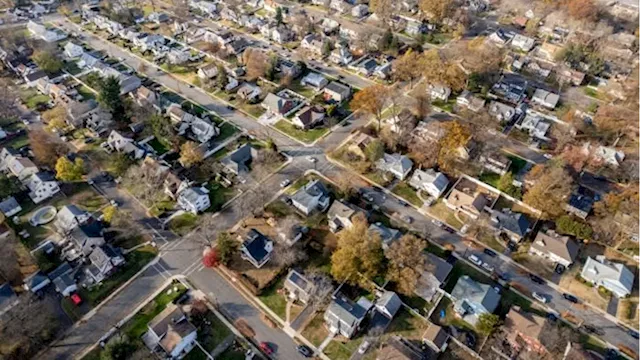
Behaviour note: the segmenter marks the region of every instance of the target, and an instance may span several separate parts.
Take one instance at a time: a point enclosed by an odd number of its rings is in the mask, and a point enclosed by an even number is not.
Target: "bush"
[[[593,229],[587,224],[568,215],[564,215],[559,218],[556,222],[556,229],[558,233],[565,235],[571,235],[581,239],[590,239],[593,233]]]

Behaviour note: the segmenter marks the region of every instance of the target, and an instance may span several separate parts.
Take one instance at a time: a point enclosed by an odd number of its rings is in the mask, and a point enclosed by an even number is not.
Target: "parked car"
[[[548,302],[548,298],[543,294],[536,292],[532,292],[532,297],[536,300],[542,303],[546,303]]]
[[[489,263],[483,262],[481,266],[482,268],[491,273],[496,269],[491,265]]]
[[[478,256],[471,254],[473,255],[468,256],[467,259],[474,264],[478,266],[481,266],[483,263]]]
[[[413,222],[413,218],[412,217],[408,215],[404,215],[403,217],[402,215],[402,220],[407,223],[410,224]]]
[[[640,337],[639,333],[636,331],[632,329],[630,329],[627,331],[629,335],[636,339],[639,339]]]
[[[588,325],[583,325],[582,328],[585,332],[592,334],[595,334],[600,336],[604,335],[604,331],[592,325],[586,324]]]
[[[266,342],[260,342],[259,346],[260,348],[264,353],[268,355],[272,355],[274,351],[270,345]]]
[[[317,159],[311,156],[307,156],[306,159],[308,161],[312,163],[316,163],[317,161]]]
[[[579,299],[575,296],[571,294],[565,293],[564,292],[562,296],[567,300],[573,303],[576,303],[576,305],[579,301]]]
[[[494,251],[490,249],[486,248],[485,248],[483,252],[488,255],[492,257],[498,256],[496,255],[498,254]]]
[[[534,282],[539,284],[544,285],[546,283],[545,280],[536,275],[532,274],[529,274],[530,279]]]
[[[283,188],[288,186],[291,182],[289,179],[286,179],[284,180],[280,183],[280,187]]]
[[[368,349],[371,343],[367,340],[365,340],[360,346],[358,349],[358,353],[360,354],[364,354]]]
[[[305,357],[309,358],[313,356],[313,352],[308,346],[304,345],[301,345],[297,346],[297,351],[302,355]]]
[[[82,299],[77,293],[72,293],[74,294],[71,294],[70,298],[74,305],[78,306],[82,304],[83,300]]]

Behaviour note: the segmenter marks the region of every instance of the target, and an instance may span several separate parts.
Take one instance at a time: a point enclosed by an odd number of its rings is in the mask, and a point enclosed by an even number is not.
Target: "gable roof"
[[[367,312],[367,310],[359,304],[352,301],[342,294],[338,293],[333,299],[327,309],[327,312],[337,319],[346,323],[350,326],[355,325],[359,321],[363,319]]]
[[[267,243],[272,242],[269,238],[261,233],[255,229],[251,229],[247,235],[247,239],[243,243],[243,245],[249,254],[258,262],[260,262],[266,258],[270,253],[267,249]]]
[[[549,232],[545,233],[541,231],[536,236],[535,240],[532,242],[531,247],[536,250],[544,252],[548,252],[564,259],[569,262],[574,262],[578,254],[579,248],[578,244],[572,240],[567,236],[560,236],[553,232]]]
[[[458,280],[451,294],[454,298],[460,301],[465,301],[482,305],[487,311],[492,312],[497,308],[500,297],[490,285],[477,282],[472,279],[467,275],[463,275]]]
[[[369,232],[374,232],[379,234],[380,238],[384,245],[390,246],[393,241],[399,239],[402,235],[400,231],[396,229],[390,228],[386,226],[379,222],[370,225],[368,229]]]
[[[342,95],[350,93],[350,88],[347,86],[342,84],[335,81],[331,81],[325,88],[325,90],[328,90],[332,92],[337,93]]]
[[[598,283],[601,281],[606,281],[613,284],[615,287],[621,286],[629,293],[631,292],[634,284],[634,275],[623,263],[613,263],[606,259],[604,255],[599,255],[594,258],[588,257],[581,273],[582,277],[594,283]]]
[[[328,195],[328,191],[324,184],[317,179],[308,183],[304,186],[296,191],[291,197],[292,200],[300,204],[309,204],[317,198],[320,197],[320,198]]]
[[[262,105],[266,107],[270,110],[276,112],[280,114],[285,114],[293,108],[294,104],[291,100],[279,96],[272,93],[268,93],[264,100],[263,99]]]
[[[327,218],[331,219],[336,217],[349,218],[356,213],[356,210],[351,207],[350,204],[343,203],[341,200],[335,200],[330,207],[327,213]]]
[[[238,173],[243,170],[249,171],[247,170],[246,163],[250,161],[253,157],[254,150],[250,143],[246,143],[238,148],[228,155],[222,160],[222,164],[230,168],[235,172]]]
[[[379,308],[383,308],[393,317],[398,311],[402,305],[402,301],[396,293],[392,291],[384,291],[381,295],[376,302],[376,306]]]
[[[161,347],[170,354],[182,340],[183,338],[197,330],[194,325],[189,322],[180,308],[174,304],[168,304],[168,306],[149,323],[148,326],[155,334],[162,338],[160,342]]]
[[[21,207],[17,201],[14,197],[9,197],[0,203],[0,211],[4,214],[10,213]]]
[[[500,229],[504,229],[523,237],[526,233],[530,225],[529,220],[521,213],[512,212],[511,210],[504,211],[497,211],[493,210],[492,218],[496,223],[497,221],[497,225]]]
[[[514,306],[510,310],[506,316],[505,325],[508,329],[515,330],[510,332],[509,336],[515,335],[516,331],[534,339],[539,340],[546,322],[546,318],[532,313],[526,313],[519,308]]]
[[[393,171],[404,174],[405,172],[410,170],[413,166],[413,162],[406,156],[399,153],[391,154],[385,153],[382,158],[377,161],[376,164],[378,167],[388,171]]]
[[[421,170],[423,169],[418,169],[413,173],[411,181],[417,181],[423,184],[431,184],[439,190],[444,191],[448,185],[449,181],[445,175],[441,172],[437,172],[433,169]]]
[[[324,118],[325,114],[323,109],[312,106],[306,106],[299,111],[296,117],[303,125],[308,126],[312,125]]]
[[[187,189],[186,189],[180,193],[180,197],[186,201],[192,204],[197,202],[198,199],[202,196],[208,196],[208,194],[199,187],[191,187]]]

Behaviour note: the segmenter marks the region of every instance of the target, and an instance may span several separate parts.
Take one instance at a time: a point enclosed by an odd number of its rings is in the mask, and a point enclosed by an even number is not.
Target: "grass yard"
[[[405,182],[400,182],[393,188],[392,192],[397,195],[401,197],[415,206],[422,208],[423,202],[418,195],[416,191],[412,188]]]
[[[227,122],[220,126],[220,133],[216,139],[216,141],[221,142],[237,133],[238,129],[230,123]]]
[[[323,316],[323,312],[318,312],[315,316],[307,325],[304,329],[301,334],[315,346],[319,346],[322,342],[329,334],[329,332],[325,326],[325,322]]]
[[[498,186],[498,183],[501,177],[500,175],[492,172],[486,172],[479,176],[479,180],[495,188],[499,187]]]
[[[392,181],[386,179],[384,172],[376,169],[372,171],[364,174],[364,176],[372,182],[380,186],[385,187]]]
[[[428,210],[431,215],[445,222],[456,229],[460,230],[464,224],[456,218],[454,212],[447,207],[442,201],[438,201],[437,203],[431,206]]]
[[[364,338],[362,336],[356,339],[352,339],[344,343],[334,339],[329,344],[323,351],[330,359],[335,360],[348,360],[361,344]]]
[[[167,152],[169,150],[168,149],[161,141],[154,137],[153,139],[148,142],[148,143],[154,150],[157,154],[157,155],[161,155]]]
[[[511,174],[517,174],[525,168],[528,164],[526,160],[514,155],[507,155],[507,156],[511,161],[511,165],[509,170],[513,173]]]
[[[159,314],[166,308],[168,304],[181,295],[186,289],[180,282],[175,282],[157,296],[130,319],[121,329],[123,333],[127,335],[131,339],[139,339],[148,329],[147,325],[153,318]],[[177,291],[173,291],[175,287],[177,287]]]
[[[599,100],[600,96],[597,90],[594,89],[589,87],[584,87],[584,94],[588,96]]]
[[[198,216],[194,214],[190,213],[186,213],[181,215],[180,215],[171,220],[169,226],[171,230],[181,236],[185,235],[189,232],[196,227],[198,218]]]
[[[40,93],[36,90],[31,88],[21,90],[19,95],[21,99],[29,109],[34,109],[40,104],[46,104],[51,100],[48,96]]]
[[[493,235],[489,234],[483,234],[477,238],[480,242],[481,242],[500,253],[504,252],[505,248],[505,246],[498,241]]]
[[[191,350],[187,355],[182,358],[184,360],[207,360],[209,359],[205,353],[198,346],[194,346]]]
[[[282,319],[286,319],[286,306],[287,302],[284,295],[278,291],[283,288],[285,277],[286,276],[282,276],[276,283],[264,291],[262,293],[258,298],[277,315]]]
[[[216,360],[245,360],[246,358],[245,352],[244,350],[229,348],[222,353],[216,357]]]
[[[284,119],[279,121],[273,126],[277,129],[289,136],[294,138],[305,143],[311,143],[315,141],[330,131],[326,128],[319,128],[307,130],[301,130],[296,127],[290,122]]]
[[[422,338],[422,336],[428,327],[429,326],[429,322],[421,318],[414,315],[409,311],[403,308],[397,313],[386,332],[401,336],[404,338],[417,340]]]
[[[232,334],[231,330],[212,312],[208,311],[205,316],[207,321],[206,325],[200,324],[198,330],[198,341],[206,351],[211,352],[229,336]]]
[[[3,147],[13,147],[14,149],[18,149],[29,144],[29,140],[28,135],[22,135],[13,138],[7,141],[3,144]]]
[[[161,97],[162,96],[170,102],[174,103],[181,104],[185,101],[185,99],[179,95],[173,92],[169,91],[165,91],[161,93]]]
[[[279,218],[285,217],[292,214],[293,212],[290,206],[279,200],[275,200],[267,205],[265,208],[265,211],[272,214],[274,217]]]
[[[224,204],[236,195],[236,191],[232,188],[226,188],[218,183],[214,182],[207,185],[207,189],[210,191],[209,196],[211,205],[207,211],[208,212],[216,212],[220,210]]]

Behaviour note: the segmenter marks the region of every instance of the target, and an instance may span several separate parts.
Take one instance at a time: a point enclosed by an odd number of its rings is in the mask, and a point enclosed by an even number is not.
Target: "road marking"
[[[187,276],[192,273],[194,269],[201,265],[200,259],[197,260],[186,268],[182,273],[183,275]]]
[[[162,271],[155,266],[159,263],[155,263],[157,264],[153,264],[152,267],[157,271],[160,276],[162,276],[165,280],[168,279]]]
[[[167,277],[170,277],[174,275],[168,270],[159,262],[155,263],[157,264],[153,264],[158,267],[168,275]]]

